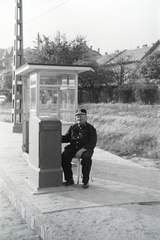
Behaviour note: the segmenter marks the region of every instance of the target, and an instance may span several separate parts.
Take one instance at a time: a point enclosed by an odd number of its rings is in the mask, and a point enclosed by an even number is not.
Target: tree
[[[88,65],[95,71],[89,71],[82,73],[79,74],[79,83],[81,86],[82,87],[89,87],[96,88],[104,84],[107,85],[108,85],[109,82],[111,82],[111,78],[113,77],[113,73],[111,71],[107,71],[103,66],[101,66],[97,63],[93,61],[89,61],[91,62],[80,62],[84,64],[84,65]]]
[[[113,83],[114,83],[118,86],[122,86],[123,84],[128,82],[129,81],[129,77],[132,73],[133,72],[133,68],[131,63],[130,61],[132,57],[133,56],[126,56],[125,54],[125,50],[122,52],[121,52],[115,56],[115,57],[105,64],[106,68],[114,73]]]
[[[148,82],[154,82],[149,80],[154,80],[154,81],[156,84],[159,80],[160,82],[160,51],[158,51],[154,53],[153,54],[148,56],[147,58],[143,60],[140,66],[139,72],[140,76],[145,78],[147,82],[148,79]]]
[[[87,61],[89,62],[81,61],[81,64],[85,65],[89,65],[94,71],[89,71],[82,73],[79,74],[78,78],[79,86],[84,89],[85,88],[87,88],[90,93],[90,101],[92,102],[96,102],[96,96],[95,92],[97,92],[98,89],[103,86],[107,87],[109,83],[112,82],[113,74],[113,72],[104,68],[104,66],[101,66],[97,63],[93,61]],[[96,91],[94,91],[95,89]]]
[[[70,41],[68,41],[65,34],[61,35],[59,31],[52,41],[50,38],[43,35],[42,37],[38,34],[35,42],[34,42],[36,45],[33,50],[33,55],[27,60],[30,62],[36,63],[55,64],[73,64],[82,58],[83,55],[85,51],[84,48],[83,44],[85,39],[85,37],[81,36],[81,35]]]

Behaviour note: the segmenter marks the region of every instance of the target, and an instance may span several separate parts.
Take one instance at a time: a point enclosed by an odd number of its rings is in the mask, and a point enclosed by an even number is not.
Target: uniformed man
[[[89,177],[92,161],[91,157],[92,157],[97,140],[97,135],[96,130],[92,125],[87,122],[87,111],[84,109],[80,109],[76,111],[76,119],[77,123],[71,126],[66,134],[62,136],[62,143],[70,143],[70,144],[66,146],[64,151],[62,154],[62,166],[64,173],[65,181],[63,184],[66,186],[72,185],[74,184],[72,168],[71,162],[73,157],[81,158],[83,181],[82,179],[83,184],[83,188],[88,188],[89,186]]]

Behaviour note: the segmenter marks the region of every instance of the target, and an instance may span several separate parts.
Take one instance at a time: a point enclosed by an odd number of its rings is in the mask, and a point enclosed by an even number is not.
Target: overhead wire
[[[62,3],[47,11],[35,17],[24,22],[22,23],[25,24],[36,19],[37,18],[38,18],[44,15],[49,12],[54,10],[60,7],[70,1],[71,0],[68,0]],[[12,28],[9,29],[1,33],[0,34],[1,35],[14,29]]]
[[[47,13],[54,10],[54,9],[58,8],[63,5],[70,1],[71,0],[66,0],[68,1],[64,2],[61,4],[43,13],[25,22],[26,23],[27,23],[37,18],[41,17],[41,16],[46,14]]]

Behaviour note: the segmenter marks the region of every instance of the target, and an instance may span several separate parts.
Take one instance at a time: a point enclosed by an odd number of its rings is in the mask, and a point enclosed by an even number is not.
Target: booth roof
[[[30,63],[26,63],[15,70],[15,74],[25,76],[23,75],[28,75],[33,72],[38,71],[43,72],[45,71],[50,72],[67,73],[79,73],[87,71],[94,71],[90,66],[84,65],[71,65],[53,64],[44,64]]]

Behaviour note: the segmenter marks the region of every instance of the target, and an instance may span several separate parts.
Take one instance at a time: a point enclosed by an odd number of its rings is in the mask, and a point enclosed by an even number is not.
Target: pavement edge
[[[25,196],[23,192],[16,187],[11,180],[5,173],[2,169],[1,167],[0,170],[0,182],[1,182],[0,186],[2,190],[11,203],[19,213],[25,221],[30,228],[43,239],[47,240],[54,239],[55,235],[52,228],[52,231],[49,226],[53,226],[53,222],[51,222],[49,218],[45,217],[37,208],[30,203],[29,204],[29,199]]]

